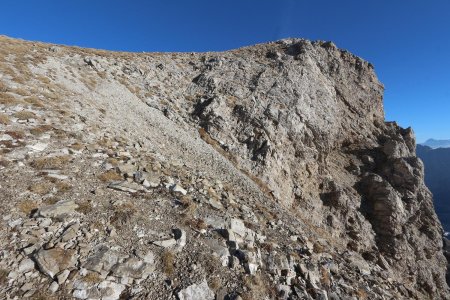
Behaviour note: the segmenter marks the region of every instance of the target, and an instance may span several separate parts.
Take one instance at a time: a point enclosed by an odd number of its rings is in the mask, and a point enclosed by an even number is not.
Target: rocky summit
[[[0,37],[0,299],[175,299],[186,300],[313,299],[450,299],[445,276],[447,263],[442,250],[442,228],[434,211],[432,197],[423,180],[423,163],[416,157],[414,132],[384,120],[382,84],[378,80],[371,64],[328,42],[288,39],[220,53],[122,53],[53,45]]]

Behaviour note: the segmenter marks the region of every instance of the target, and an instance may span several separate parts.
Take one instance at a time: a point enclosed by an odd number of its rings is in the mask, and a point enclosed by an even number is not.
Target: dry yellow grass
[[[51,183],[47,182],[38,182],[40,183],[36,183],[30,186],[29,186],[28,190],[36,194],[41,195],[45,195],[51,192],[53,188],[53,186]]]
[[[321,267],[321,281],[322,285],[328,289],[330,286],[331,288],[331,278],[330,273],[327,268],[323,267]]]
[[[94,90],[96,88],[97,84],[97,82],[95,78],[91,77],[83,77],[79,79],[85,84],[85,86],[89,88],[89,90]]]
[[[209,287],[214,291],[220,290],[219,289],[222,285],[220,278],[216,277],[212,277],[214,278],[210,278],[208,283]]]
[[[7,106],[11,106],[16,105],[21,103],[23,102],[17,99],[12,95],[8,93],[0,93],[0,104]]]
[[[43,101],[41,101],[38,97],[32,96],[28,97],[27,97],[23,100],[27,103],[30,104],[35,107],[41,108],[45,106]]]
[[[95,272],[91,272],[82,278],[83,281],[91,284],[95,284],[101,282],[102,280],[99,275],[99,274]]]
[[[24,89],[25,88],[18,88],[11,90],[12,93],[22,96],[29,96],[30,94],[30,92],[29,91]]]
[[[8,88],[6,84],[2,82],[0,82],[0,92],[3,93],[7,92],[8,90]]]
[[[38,158],[31,162],[31,166],[37,169],[62,169],[70,160],[70,156],[55,156],[53,157],[44,157]]]
[[[7,281],[8,276],[9,272],[8,271],[4,269],[0,269],[0,285],[4,285]]]
[[[206,223],[202,219],[192,218],[193,219],[186,218],[184,224],[185,222],[185,225],[189,226],[194,229],[198,230],[202,230],[207,228],[208,227]]]
[[[117,167],[119,164],[119,160],[115,158],[108,158],[107,161],[109,163],[113,166]]]
[[[137,211],[134,205],[130,202],[127,202],[115,207],[114,208],[114,213],[110,220],[111,224],[117,228],[119,228],[129,222],[133,216]]]
[[[356,291],[356,295],[358,299],[359,300],[364,300],[368,299],[368,295],[365,289],[361,288],[360,288]]]
[[[31,200],[24,200],[18,204],[18,210],[27,215],[30,215],[32,211],[36,210],[38,206],[36,202]]]
[[[192,200],[189,196],[184,196],[179,199],[182,204],[184,208],[184,209],[181,214],[184,219],[185,220],[189,220],[193,219],[193,217],[197,209],[197,204],[194,202]]]
[[[32,295],[31,299],[36,300],[59,300],[59,298],[55,295],[51,294],[49,291],[45,290],[39,290],[34,294]]]
[[[58,180],[58,181],[55,182],[55,185],[57,189],[57,193],[59,194],[63,194],[67,192],[72,189],[72,185],[66,182]]]
[[[86,215],[86,214],[90,213],[93,209],[93,208],[90,202],[87,201],[77,202],[78,208],[76,208],[76,211],[82,213]]]
[[[0,113],[0,124],[6,125],[10,124],[11,121],[10,120],[9,116],[3,113]]]
[[[0,167],[8,167],[10,164],[10,162],[6,160],[0,158]]]
[[[23,139],[27,136],[26,135],[24,131],[20,130],[12,130],[4,132],[9,135],[13,138],[18,140]]]
[[[32,119],[36,118],[36,116],[33,112],[23,110],[25,111],[20,111],[13,114],[13,116],[19,119],[20,120],[25,120]]]
[[[70,148],[71,148],[78,151],[84,149],[85,145],[77,142],[75,143],[71,145],[70,144]]]
[[[173,253],[169,250],[165,250],[162,255],[162,263],[163,271],[167,276],[171,277],[174,273],[174,265],[175,257]]]
[[[98,177],[101,181],[106,182],[122,180],[123,178],[120,174],[115,171],[111,170],[110,170],[106,172],[98,176]]]
[[[35,78],[39,81],[45,84],[50,84],[51,82],[51,81],[47,76],[41,75],[37,75]]]
[[[53,197],[48,197],[43,200],[43,204],[48,205],[52,205],[56,203],[61,199],[59,198],[55,197],[51,196]]]
[[[266,285],[259,274],[254,276],[247,276],[243,277],[243,284],[247,287],[248,291],[241,294],[242,300],[264,299],[268,296],[271,300],[276,298],[276,290],[272,287]]]
[[[54,128],[50,125],[40,125],[30,129],[30,133],[34,135],[40,135],[53,129]]]

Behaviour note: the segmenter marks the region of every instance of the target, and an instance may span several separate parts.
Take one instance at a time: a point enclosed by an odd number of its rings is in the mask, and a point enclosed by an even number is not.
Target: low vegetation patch
[[[20,120],[36,119],[36,115],[32,112],[23,110],[25,111],[20,111],[13,114],[13,116],[19,119]]]
[[[0,92],[2,93],[6,93],[8,90],[8,88],[6,84],[2,82],[0,82]]]
[[[0,93],[0,104],[2,105],[9,106],[16,105],[22,103],[20,100],[16,99],[13,95],[6,93]]]
[[[175,256],[172,251],[168,250],[165,250],[162,255],[162,263],[163,271],[166,275],[170,277],[171,276],[174,274],[174,268]]]
[[[122,180],[123,178],[120,174],[113,170],[110,170],[106,172],[98,176],[98,177],[101,181],[106,182]]]
[[[94,284],[101,282],[102,280],[99,275],[98,273],[94,272],[90,272],[85,276],[83,277],[83,281],[87,283]]]
[[[40,125],[30,129],[30,133],[37,136],[45,133],[53,129],[54,128],[50,125]]]
[[[10,120],[9,116],[7,114],[1,113],[0,114],[0,124],[6,125],[10,124],[11,121]]]
[[[70,160],[70,156],[54,156],[52,157],[44,157],[38,158],[31,162],[31,166],[37,169],[62,169]]]
[[[25,132],[21,130],[15,130],[13,131],[6,131],[5,133],[13,138],[17,140],[24,139],[26,136]]]
[[[18,204],[18,207],[19,211],[20,211],[26,215],[30,215],[32,212],[38,208],[38,206],[36,202],[31,200],[24,200]]]
[[[114,207],[114,213],[110,220],[111,224],[117,228],[119,228],[122,226],[126,225],[137,211],[135,207],[131,202],[127,202],[120,205],[116,207]]]
[[[85,214],[85,215],[89,213],[93,210],[92,204],[88,201],[84,201],[80,202],[77,202],[78,208],[76,208],[76,211],[80,213]]]
[[[23,100],[27,103],[35,107],[41,108],[45,106],[43,101],[42,101],[38,98],[34,96],[29,96],[31,97],[27,97]]]
[[[36,183],[30,186],[29,186],[28,190],[34,193],[43,196],[41,195],[45,195],[51,192],[53,188],[53,186],[51,183],[47,182],[38,182],[40,183]]]
[[[8,276],[9,272],[8,271],[4,269],[0,269],[0,285],[4,285],[7,281]]]

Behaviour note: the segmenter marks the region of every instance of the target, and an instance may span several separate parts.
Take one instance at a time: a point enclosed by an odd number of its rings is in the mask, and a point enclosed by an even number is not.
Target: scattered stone
[[[102,297],[100,298],[103,300],[115,300],[119,299],[121,294],[125,289],[125,285],[116,283],[109,281],[102,281],[98,286],[98,288],[100,292]]]
[[[53,281],[50,286],[49,289],[49,290],[51,293],[55,293],[58,289],[59,288],[59,284],[55,281]]]
[[[69,268],[74,267],[77,261],[76,252],[75,250],[66,250],[59,248],[54,248],[47,250],[40,249],[34,257],[40,271],[52,278],[58,273],[63,270]]]
[[[186,233],[184,230],[178,229],[174,229],[173,232],[176,242],[176,249],[177,251],[181,251],[186,244],[187,236],[186,238]]]
[[[226,222],[223,231],[224,237],[230,242],[234,243],[237,245],[245,243],[249,246],[253,246],[255,238],[255,233],[250,229],[246,228],[244,223],[241,219],[231,218]]]
[[[28,282],[24,284],[23,284],[21,288],[21,291],[26,292],[33,289],[34,288],[34,284],[32,282]]]
[[[78,230],[80,226],[80,224],[78,223],[76,223],[70,226],[66,229],[61,237],[61,241],[63,242],[67,242],[76,237],[77,235]]]
[[[223,205],[218,200],[211,198],[209,198],[209,204],[214,208],[218,210],[222,210],[223,209]]]
[[[212,300],[216,297],[215,296],[214,292],[210,289],[206,281],[206,279],[205,279],[199,284],[194,284],[184,289],[183,289],[177,293],[177,296],[179,300]]]
[[[158,187],[161,183],[161,181],[158,175],[157,174],[149,173],[144,173],[142,177],[143,181],[142,183],[144,187],[149,188],[154,188]]]
[[[9,227],[14,228],[17,226],[21,225],[23,222],[24,221],[20,218],[18,219],[9,221],[8,224]]]
[[[72,296],[78,299],[92,299],[111,300],[115,300],[119,299],[121,294],[125,290],[125,285],[116,283],[108,280],[103,281],[98,284],[89,284],[85,282],[79,280],[74,283],[74,290]]]
[[[23,273],[30,272],[28,271],[34,270],[35,266],[34,260],[27,258],[23,260],[19,263],[18,272]]]
[[[173,232],[174,238],[169,239],[160,241],[156,241],[152,242],[154,244],[161,247],[168,248],[173,248],[177,251],[181,251],[186,244],[186,233],[184,230],[178,229],[173,229]]]
[[[170,188],[172,192],[177,193],[181,193],[182,195],[186,195],[187,193],[187,191],[178,184],[175,184]]]
[[[170,239],[159,241],[154,241],[153,244],[154,244],[161,247],[166,248],[171,248],[177,245],[177,241],[173,238],[174,239]]]
[[[67,180],[69,177],[66,175],[64,175],[55,173],[51,173],[47,175],[47,177],[55,179],[62,180],[60,181]]]
[[[67,279],[70,273],[70,271],[66,269],[67,270],[65,270],[61,272],[57,275],[57,281],[59,285],[64,284]]]
[[[133,182],[123,181],[119,182],[114,182],[109,184],[108,187],[116,190],[125,192],[134,193],[138,192],[143,190],[143,187]]]

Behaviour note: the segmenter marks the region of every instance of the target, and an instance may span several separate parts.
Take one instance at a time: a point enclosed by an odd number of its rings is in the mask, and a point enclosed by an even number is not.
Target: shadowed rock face
[[[74,254],[70,266],[61,265],[40,281],[34,279],[46,274],[24,277],[13,269],[4,294],[19,291],[24,283],[31,282],[21,293],[30,296],[39,288],[64,296],[109,298],[127,297],[159,299],[175,295],[185,300],[199,294],[208,299],[240,296],[245,299],[343,299],[354,296],[363,299],[447,299],[449,295],[445,281],[446,262],[442,250],[442,228],[434,211],[431,195],[423,182],[423,166],[415,153],[415,139],[412,131],[384,121],[382,97],[383,89],[370,64],[330,43],[291,39],[219,53],[119,53],[31,43],[2,38],[1,84],[0,135],[4,157],[1,172],[5,179],[4,191],[5,228],[12,228],[22,236],[4,233],[1,243],[11,245],[5,253],[16,257],[13,268],[29,257],[66,250]],[[50,215],[56,207],[64,210]]]

